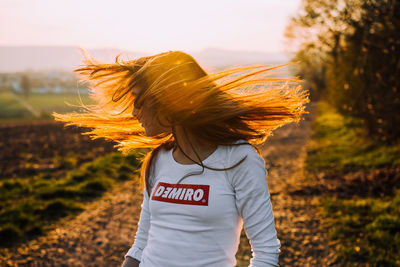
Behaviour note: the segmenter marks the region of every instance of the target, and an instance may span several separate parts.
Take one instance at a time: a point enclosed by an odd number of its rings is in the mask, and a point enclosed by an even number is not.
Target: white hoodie
[[[247,155],[246,159],[238,166],[228,171],[214,171],[205,169],[203,174],[186,177],[178,184],[179,179],[188,173],[201,171],[201,167],[195,164],[186,165],[176,162],[172,155],[172,149],[168,151],[161,150],[157,156],[152,191],[149,198],[145,188],[140,219],[134,244],[125,255],[140,260],[140,267],[176,267],[199,266],[231,267],[236,265],[235,255],[237,251],[240,239],[240,234],[243,224],[253,252],[250,267],[278,266],[278,259],[280,244],[276,232],[266,177],[265,160],[257,154],[251,145],[241,145],[239,146],[218,146],[217,150],[203,161],[204,165],[215,168],[225,168],[230,167]],[[241,144],[248,141],[240,140]]]

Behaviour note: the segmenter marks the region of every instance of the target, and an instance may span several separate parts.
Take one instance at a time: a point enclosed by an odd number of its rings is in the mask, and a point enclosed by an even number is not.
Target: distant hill
[[[80,51],[77,47],[69,46],[26,46],[14,47],[0,46],[0,72],[14,72],[30,70],[35,71],[56,70],[69,71],[75,69],[81,64],[82,56]],[[241,64],[280,64],[289,62],[289,57],[282,53],[268,53],[244,51],[235,51],[213,48],[209,48],[198,52],[188,52],[198,60],[201,65],[211,68],[218,68]],[[147,55],[148,53],[129,51],[124,51],[116,49],[87,49],[90,55],[99,60],[105,62],[113,62],[117,54],[123,52],[122,60],[127,56],[131,59]]]
[[[227,50],[215,48],[210,48],[197,52],[191,54],[202,64],[206,66],[213,67],[225,67],[240,64],[283,64],[287,63],[291,58],[283,53],[265,53],[261,52],[241,51]]]

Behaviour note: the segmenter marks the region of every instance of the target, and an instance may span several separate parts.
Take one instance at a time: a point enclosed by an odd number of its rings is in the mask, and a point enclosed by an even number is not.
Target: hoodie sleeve
[[[280,242],[277,238],[274,219],[266,177],[267,173],[264,159],[255,152],[253,147],[245,144],[234,149],[231,157],[236,159],[231,161],[231,164],[238,161],[238,157],[242,158],[247,155],[245,160],[238,166],[229,171],[228,176],[235,191],[236,201],[236,205],[239,213],[243,220],[244,227],[252,249],[252,256],[250,267],[279,266],[278,261],[280,250]]]
[[[147,244],[148,235],[148,231],[150,226],[150,222],[149,201],[149,197],[145,187],[143,194],[144,194],[143,201],[141,207],[141,213],[135,238],[135,240],[131,248],[130,248],[125,256],[125,258],[128,256],[138,260],[139,261],[141,261],[142,254],[143,250]]]

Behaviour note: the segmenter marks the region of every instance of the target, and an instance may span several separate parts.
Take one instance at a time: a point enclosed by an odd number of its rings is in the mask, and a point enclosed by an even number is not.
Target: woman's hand
[[[138,267],[140,263],[141,262],[133,258],[128,256],[124,261],[121,267]]]

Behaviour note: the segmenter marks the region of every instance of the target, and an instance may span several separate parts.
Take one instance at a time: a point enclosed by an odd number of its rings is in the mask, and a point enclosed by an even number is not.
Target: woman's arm
[[[139,266],[137,265],[132,265],[136,259],[138,265],[141,259],[143,250],[147,244],[148,232],[150,225],[149,199],[149,197],[145,187],[143,194],[144,195],[143,200],[141,207],[141,213],[136,234],[134,243],[125,256],[125,260],[123,266],[134,266]]]
[[[239,213],[243,219],[244,227],[252,248],[253,256],[250,266],[253,267],[278,266],[278,261],[280,250],[280,242],[277,238],[277,233],[275,227],[274,219],[266,177],[265,161],[256,153],[252,147],[248,146],[241,146],[247,156],[246,160],[237,167],[231,170],[228,175],[230,179],[236,195],[236,203]]]

